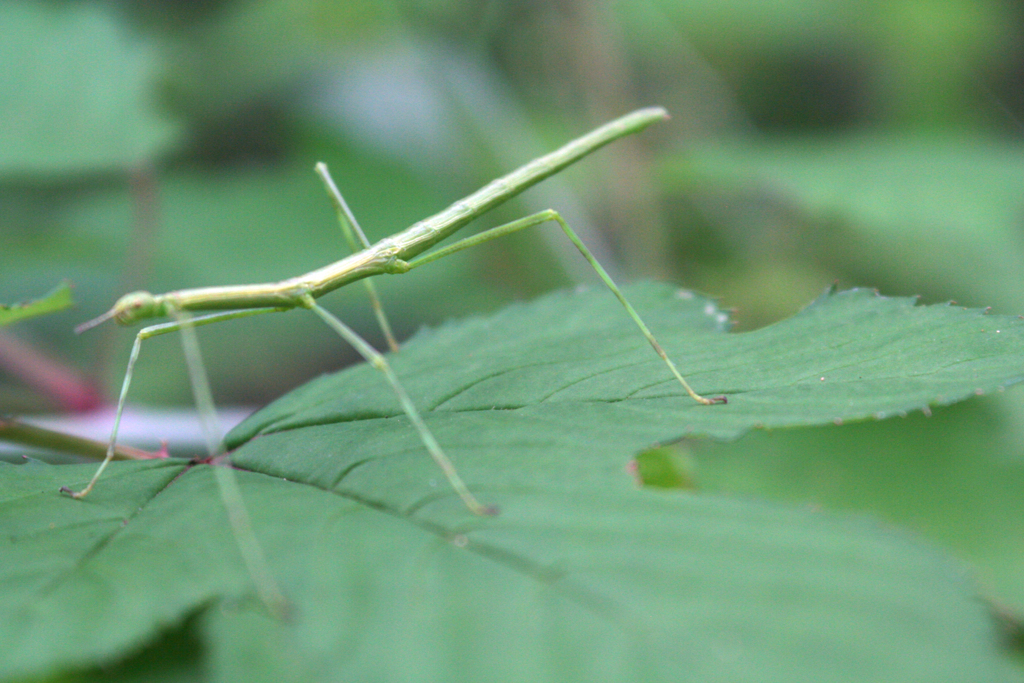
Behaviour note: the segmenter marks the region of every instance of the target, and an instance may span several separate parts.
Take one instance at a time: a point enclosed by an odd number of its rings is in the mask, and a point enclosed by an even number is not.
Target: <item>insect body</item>
[[[610,289],[690,397],[703,404],[725,403],[725,397],[706,398],[693,391],[627,300],[581,240],[556,211],[549,209],[483,232],[423,256],[419,256],[479,216],[594,151],[619,138],[641,130],[668,116],[662,108],[647,108],[625,115],[494,181],[438,213],[370,246],[322,163],[316,166],[333,200],[345,235],[356,251],[349,256],[309,273],[274,283],[196,288],[156,295],[140,291],[125,295],[104,315],[78,328],[87,329],[111,318],[124,326],[152,318],[169,317],[172,321],[143,328],[137,336],[121,392],[107,456],[89,483],[81,491],[61,490],[79,499],[89,493],[112,457],[118,426],[142,339],[173,331],[182,331],[198,403],[211,403],[194,336],[194,326],[269,312],[305,307],[319,316],[387,378],[424,445],[468,508],[479,515],[494,511],[478,502],[463,482],[392,371],[385,357],[316,301],[321,296],[350,283],[383,274],[399,274],[482,242],[546,222],[557,223]],[[385,318],[367,279],[372,302],[390,345],[396,349]],[[200,317],[190,317],[195,311],[208,313]]]

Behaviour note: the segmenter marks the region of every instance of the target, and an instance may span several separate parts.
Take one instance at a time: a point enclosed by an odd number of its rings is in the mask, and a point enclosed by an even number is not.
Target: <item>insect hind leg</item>
[[[512,233],[548,222],[556,222],[566,235],[624,307],[626,311],[655,351],[691,398],[703,405],[727,403],[726,396],[705,397],[694,391],[673,362],[667,355],[647,326],[619,288],[583,242],[562,217],[559,213],[550,208],[515,221],[495,227],[459,241],[431,253],[408,262],[408,270],[439,259],[450,254],[491,240]]]

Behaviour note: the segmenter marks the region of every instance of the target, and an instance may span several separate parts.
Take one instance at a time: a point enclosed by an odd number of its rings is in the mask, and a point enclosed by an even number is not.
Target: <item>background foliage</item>
[[[21,412],[96,405],[90,385],[108,393],[119,383],[130,335],[112,328],[75,339],[72,326],[103,311],[123,292],[278,279],[321,265],[344,251],[329,206],[311,168],[325,160],[367,232],[378,238],[425,216],[525,160],[638,105],[661,104],[675,117],[536,189],[480,227],[551,205],[564,213],[618,276],[662,278],[715,295],[746,330],[790,315],[834,283],[1024,314],[1024,35],[1024,6],[1010,1],[783,2],[656,0],[629,2],[228,0],[206,3],[93,1],[0,3],[0,116],[6,132],[0,151],[0,303],[37,298],[65,277],[74,282],[78,310],[20,326],[0,339],[0,412]],[[923,416],[810,430],[755,433],[735,443],[699,443],[688,446],[698,485],[707,490],[871,514],[924,534],[970,564],[988,596],[1024,611],[1022,499],[1024,416],[1019,393],[1007,392]],[[551,231],[507,239],[380,285],[402,337],[419,327],[592,278],[576,255]],[[255,406],[341,362],[347,353],[314,319],[289,316],[285,320],[259,319],[203,330],[202,342],[219,402]],[[186,403],[189,394],[175,339],[156,339],[143,352],[134,397],[148,403]],[[361,292],[339,293],[328,301],[346,320],[373,335]],[[49,384],[20,351],[27,343],[62,380]]]

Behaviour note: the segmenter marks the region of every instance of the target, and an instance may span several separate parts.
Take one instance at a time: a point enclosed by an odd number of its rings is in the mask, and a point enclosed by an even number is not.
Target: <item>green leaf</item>
[[[840,139],[811,138],[776,141],[731,141],[695,150],[669,172],[678,179],[698,175],[706,182],[728,185],[759,198],[783,196],[828,229],[815,231],[815,241],[829,244],[828,255],[841,254],[844,265],[864,274],[867,282],[889,282],[907,291],[930,291],[939,297],[955,295],[958,301],[984,302],[1009,313],[1024,307],[1024,279],[1020,267],[1022,248],[1018,227],[1024,204],[1024,150],[1018,142],[968,135],[949,138],[872,133],[855,135]]]
[[[608,292],[565,293],[419,334],[391,360],[436,435],[479,497],[502,508],[499,517],[473,518],[448,489],[378,374],[364,365],[312,382],[250,419],[230,436],[244,498],[273,573],[292,605],[287,620],[275,620],[260,606],[240,558],[209,468],[176,462],[117,463],[83,502],[59,496],[57,486],[84,483],[91,467],[0,466],[0,678],[39,676],[122,660],[175,625],[189,630],[205,652],[193,674],[216,680],[847,681],[1022,681],[1024,674],[1000,649],[996,624],[959,565],[907,535],[868,520],[711,495],[639,489],[629,472],[630,459],[649,445],[684,435],[735,436],[754,426],[811,424],[905,411],[1018,382],[1024,367],[1024,321],[945,306],[923,307],[861,291],[828,293],[792,320],[752,333],[725,335],[726,318],[707,301],[662,285],[629,288],[628,295],[700,392],[728,394],[730,404],[706,407],[690,403]]]
[[[0,71],[0,117],[5,127],[4,143],[0,148],[0,176],[7,178],[32,175],[75,174],[120,170],[154,157],[176,142],[179,130],[157,112],[155,105],[155,80],[158,57],[155,47],[129,32],[113,11],[95,3],[6,2],[0,5],[0,30],[5,38],[0,44],[0,60],[6,67]]]
[[[647,442],[689,435],[735,438],[751,428],[823,424],[874,417],[882,418],[993,391],[1024,379],[1024,320],[946,305],[917,306],[914,299],[881,297],[869,290],[829,291],[790,320],[751,332],[722,336],[728,317],[705,300],[659,285],[631,289],[644,308],[644,318],[698,393],[728,396],[729,404],[709,409],[679,398],[681,389],[611,297],[559,295],[421,335],[406,345],[394,363],[410,393],[441,421],[522,419],[536,415],[544,421],[558,419],[578,429],[607,430],[621,424],[643,424],[652,430]],[[227,437],[232,448],[258,434],[400,414],[397,404],[370,367],[317,379],[260,412]]]
[[[18,321],[52,313],[68,308],[74,304],[69,286],[66,282],[60,284],[43,298],[32,301],[10,305],[0,304],[0,328]]]
[[[1007,415],[1003,405],[1021,402],[1016,391],[934,410],[930,415],[910,414],[907,418],[804,429],[758,431],[734,442],[687,442],[700,490],[709,493],[719,492],[835,511],[866,512],[920,533],[970,563],[975,580],[994,598],[1024,614],[1024,495],[1024,465],[1021,461],[1021,441],[1018,433],[1006,433]]]

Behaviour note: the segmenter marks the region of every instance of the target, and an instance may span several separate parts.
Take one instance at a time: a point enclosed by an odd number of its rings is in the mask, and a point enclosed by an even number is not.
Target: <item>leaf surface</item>
[[[866,520],[719,496],[639,489],[627,468],[640,449],[685,434],[732,438],[755,426],[796,426],[896,413],[996,389],[1021,379],[1024,325],[1020,320],[856,291],[825,295],[792,320],[752,333],[725,335],[726,318],[707,301],[659,284],[629,288],[628,295],[700,392],[729,395],[729,405],[702,407],[689,402],[608,292],[564,293],[420,334],[391,359],[439,440],[478,496],[503,510],[496,518],[475,518],[453,496],[376,372],[361,366],[309,383],[242,424],[229,438],[253,526],[292,608],[288,620],[276,621],[259,604],[232,538],[210,468],[173,462],[116,464],[84,502],[59,497],[55,488],[86,480],[90,468],[29,465],[0,467],[1,543],[0,641],[11,645],[0,659],[5,677],[36,675],[118,660],[186,618],[205,648],[197,674],[215,680],[862,681],[1021,681],[1024,675],[999,648],[994,622],[959,565],[906,534]]]

